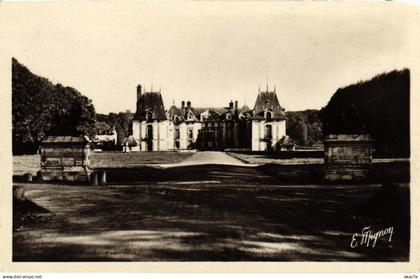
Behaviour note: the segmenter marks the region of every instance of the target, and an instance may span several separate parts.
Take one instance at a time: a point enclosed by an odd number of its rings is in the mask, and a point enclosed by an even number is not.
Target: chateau
[[[142,85],[137,85],[137,106],[133,121],[133,138],[139,143],[131,150],[136,151],[161,151],[194,149],[207,150],[242,149],[261,151],[280,150],[286,137],[286,124],[285,109],[281,107],[276,94],[276,90],[269,91],[267,86],[266,92],[259,90],[253,110],[246,105],[239,108],[238,101],[231,101],[227,107],[194,107],[190,101],[182,101],[180,107],[172,105],[169,109],[165,110],[160,90],[143,92]]]

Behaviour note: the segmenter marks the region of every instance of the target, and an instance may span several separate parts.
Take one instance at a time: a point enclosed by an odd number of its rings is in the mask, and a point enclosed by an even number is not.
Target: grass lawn
[[[123,167],[128,167],[139,166],[147,164],[167,164],[176,163],[180,162],[189,157],[195,153],[189,152],[169,152],[161,151],[159,152],[142,152],[122,153],[118,152],[112,153],[113,152],[92,153],[91,159],[91,163],[93,168],[98,167],[106,168]]]
[[[40,169],[40,156],[41,155],[37,154],[35,155],[25,155],[13,156],[13,175],[23,175],[26,173],[31,173],[34,177]]]
[[[127,167],[140,166],[146,164],[164,164],[177,163],[193,155],[194,153],[187,152],[137,152],[133,153],[105,152],[100,153],[92,153],[91,158],[91,165],[93,168],[98,167],[104,167],[108,168],[119,167]],[[13,156],[13,175],[22,175],[26,173],[31,173],[32,175],[36,175],[37,171],[40,170],[40,155],[36,154],[37,155],[31,155]]]
[[[275,179],[261,175],[253,168],[218,166],[198,166],[187,170],[189,177],[180,169],[167,175],[165,179],[160,181],[140,182],[134,185],[82,186],[43,184],[24,184],[30,205],[14,203],[13,261],[408,261],[409,255],[410,204],[408,184],[399,184],[395,187],[382,188],[380,184],[350,185],[277,185]],[[385,237],[379,237],[375,247],[360,246],[351,249],[350,244],[354,233],[361,233],[363,228],[369,226],[374,232],[390,227],[394,230],[391,242]]]
[[[282,158],[277,158],[275,154],[249,154],[237,153],[229,152],[230,155],[247,163],[254,164],[270,164],[275,163],[273,164],[290,165],[315,164],[324,164],[324,158],[290,158],[286,159]]]
[[[227,152],[232,156],[244,162],[252,164],[268,164],[291,165],[303,165],[324,164],[324,158],[313,158],[309,157],[295,158],[282,158],[281,153],[277,153],[269,154],[271,153],[263,154],[259,153],[261,152],[255,153],[247,153],[231,152]],[[406,158],[374,158],[372,163],[380,163],[403,162],[407,162],[410,160]]]

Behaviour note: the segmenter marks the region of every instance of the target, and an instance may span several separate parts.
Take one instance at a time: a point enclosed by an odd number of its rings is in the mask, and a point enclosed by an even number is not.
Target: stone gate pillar
[[[347,135],[339,134],[341,135],[332,134],[327,136],[324,142],[324,161],[325,165],[324,174],[325,181],[362,181],[368,179],[369,170],[372,164],[372,146],[373,140],[368,134],[351,134]]]

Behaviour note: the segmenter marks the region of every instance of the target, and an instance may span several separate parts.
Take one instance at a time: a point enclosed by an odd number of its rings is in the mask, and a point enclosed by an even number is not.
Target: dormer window
[[[272,113],[269,111],[266,112],[266,117],[265,117],[267,122],[270,122],[272,118]]]
[[[175,125],[179,125],[180,121],[180,118],[178,116],[174,116],[173,120]]]
[[[152,122],[153,120],[153,112],[150,110],[149,109],[146,113],[146,121],[148,122]]]
[[[192,111],[189,111],[187,116],[187,120],[190,121],[196,120],[195,119],[194,115]]]
[[[227,120],[231,120],[232,118],[232,116],[229,112],[227,115],[226,113],[226,118]]]

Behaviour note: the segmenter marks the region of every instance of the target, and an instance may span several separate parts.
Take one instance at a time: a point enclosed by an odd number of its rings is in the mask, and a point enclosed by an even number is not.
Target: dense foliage
[[[130,135],[131,133],[131,122],[134,114],[128,111],[127,112],[111,113],[107,114],[109,115],[103,114],[97,114],[96,117],[97,121],[105,122],[107,124],[111,127],[115,127],[115,129],[117,133],[117,145],[122,145],[124,141],[124,139]]]
[[[35,153],[41,140],[50,135],[87,135],[92,137],[94,133],[95,111],[92,101],[73,88],[69,87],[65,87],[60,84],[54,85],[47,79],[34,74],[13,58],[12,61],[12,122],[13,154]]]
[[[286,134],[292,139],[292,141],[298,145],[307,146],[311,146],[317,144],[322,143],[323,140],[322,125],[321,121],[319,117],[319,110],[306,110],[304,111],[292,111],[286,112],[287,120]]]
[[[400,71],[394,71],[376,76],[373,79],[338,89],[329,102],[321,111],[321,116],[323,120],[323,129],[325,134],[349,134],[368,133],[375,139],[375,147],[377,154],[410,157],[410,133],[409,129],[410,105],[410,74],[408,69]]]

